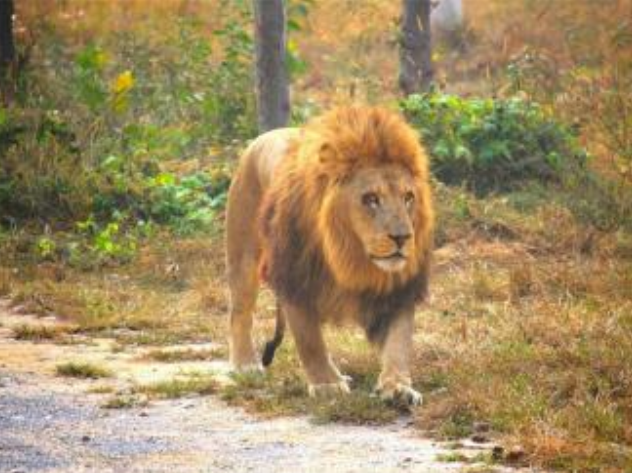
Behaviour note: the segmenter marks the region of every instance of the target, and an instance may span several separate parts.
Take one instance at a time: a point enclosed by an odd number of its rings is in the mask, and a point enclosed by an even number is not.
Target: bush
[[[223,207],[229,180],[227,170],[216,162],[219,153],[256,134],[251,64],[252,40],[246,28],[249,11],[243,8],[226,16],[212,36],[204,32],[204,27],[191,20],[180,22],[160,35],[135,35],[124,32],[102,35],[96,43],[78,45],[50,30],[42,31],[42,39],[25,72],[26,83],[11,108],[0,111],[0,225],[20,225],[34,221],[53,230],[75,231],[79,223],[91,222],[87,244],[98,247],[93,237],[104,235],[107,241],[123,240],[126,235],[135,235],[138,224],[161,224],[184,234],[209,229]],[[100,248],[108,257],[131,253],[117,243]]]
[[[0,214],[2,218],[0,225],[13,224],[22,220],[38,218],[44,220],[72,218],[78,219],[85,218],[89,212],[89,198],[91,190],[91,176],[82,168],[80,155],[75,147],[73,134],[56,112],[31,109],[13,109],[2,113],[0,121]]]
[[[517,98],[505,99],[487,99],[465,98],[437,93],[421,95],[412,95],[401,102],[401,108],[411,122],[420,132],[430,154],[432,171],[440,181],[453,185],[465,185],[479,195],[495,191],[507,191],[517,188],[531,180],[560,182],[563,173],[569,169],[585,168],[587,155],[579,146],[573,131],[554,120],[540,105]]]

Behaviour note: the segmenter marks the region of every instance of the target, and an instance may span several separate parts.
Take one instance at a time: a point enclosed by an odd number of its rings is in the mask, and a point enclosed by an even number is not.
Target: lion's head
[[[289,273],[295,286],[313,278],[308,271],[328,271],[338,285],[349,290],[386,293],[406,284],[427,268],[432,236],[433,216],[426,157],[416,134],[399,115],[384,109],[369,107],[347,107],[334,110],[307,126],[294,152],[295,156],[279,170],[279,178],[270,192],[268,210],[268,239],[275,240],[271,262],[284,267],[283,272]],[[303,265],[307,274],[296,274]]]

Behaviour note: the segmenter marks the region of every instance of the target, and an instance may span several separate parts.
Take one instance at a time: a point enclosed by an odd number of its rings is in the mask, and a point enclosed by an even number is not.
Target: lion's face
[[[360,242],[366,257],[379,269],[386,272],[398,272],[404,270],[415,256],[415,222],[416,208],[420,197],[416,191],[414,179],[404,167],[392,165],[361,169],[340,187],[338,197],[340,206],[348,216],[348,222],[351,230]]]
[[[277,287],[286,287],[288,294],[295,294],[298,287],[312,287],[314,278],[331,276],[338,286],[348,291],[370,294],[385,294],[424,278],[428,268],[432,238],[433,216],[431,190],[428,180],[427,157],[415,133],[398,114],[375,108],[350,107],[336,110],[306,128],[293,144],[285,162],[277,170],[262,213],[264,243],[269,245],[270,256],[262,259],[271,261],[267,279],[278,278]]]

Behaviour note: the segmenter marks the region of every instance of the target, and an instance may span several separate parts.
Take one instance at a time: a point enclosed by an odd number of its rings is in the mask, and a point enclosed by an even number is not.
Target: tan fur
[[[399,115],[383,109],[367,107],[348,107],[334,110],[300,130],[292,129],[277,130],[260,136],[244,153],[229,194],[227,221],[228,278],[231,295],[231,361],[237,369],[258,365],[251,336],[252,316],[260,275],[267,279],[279,297],[294,337],[311,385],[316,388],[329,385],[344,392],[346,384],[326,353],[320,330],[322,321],[351,319],[363,324],[368,334],[374,325],[379,333],[383,317],[387,328],[379,340],[384,365],[379,387],[384,391],[401,392],[411,388],[408,367],[412,327],[412,302],[423,299],[432,243],[433,213],[426,158],[417,136]],[[368,209],[364,200],[369,192],[379,196],[379,207]],[[400,245],[392,236],[400,233],[412,236]],[[378,311],[391,310],[390,300],[396,313],[387,316]],[[415,199],[411,205],[403,203],[409,194]],[[400,292],[407,302],[398,305]],[[370,304],[374,298],[375,312]]]

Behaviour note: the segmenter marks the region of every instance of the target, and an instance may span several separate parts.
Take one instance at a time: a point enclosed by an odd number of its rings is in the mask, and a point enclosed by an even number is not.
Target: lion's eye
[[[375,209],[380,206],[380,201],[379,197],[376,193],[372,192],[369,192],[362,195],[362,203],[366,206],[370,208]]]
[[[405,204],[407,207],[411,207],[413,204],[415,200],[415,196],[413,192],[410,191],[405,194],[404,199]]]

